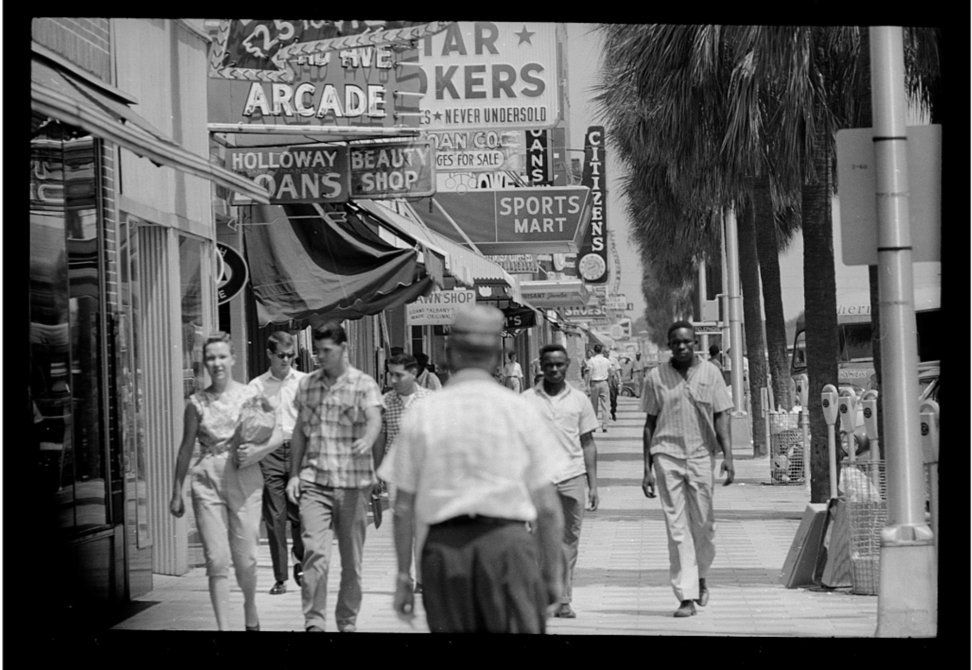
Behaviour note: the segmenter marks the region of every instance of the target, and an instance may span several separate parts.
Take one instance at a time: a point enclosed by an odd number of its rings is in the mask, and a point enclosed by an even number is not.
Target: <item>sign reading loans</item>
[[[230,169],[245,175],[266,188],[272,204],[307,203],[336,203],[348,201],[350,190],[348,148],[343,146],[308,148],[292,147],[284,149],[227,149],[227,162]]]
[[[558,82],[556,23],[451,22],[444,30],[421,40],[418,54],[421,122],[423,128],[431,130],[488,129],[530,129],[552,127],[560,117]],[[406,63],[403,68],[408,71],[413,68]]]
[[[433,147],[429,141],[410,142],[409,141],[355,144],[350,146],[351,188],[352,197],[369,199],[427,196],[435,193],[435,164]]]
[[[415,302],[406,305],[407,319],[410,325],[452,325],[456,311],[461,307],[476,304],[475,290],[452,290],[450,291],[437,291],[426,297],[418,297]]]

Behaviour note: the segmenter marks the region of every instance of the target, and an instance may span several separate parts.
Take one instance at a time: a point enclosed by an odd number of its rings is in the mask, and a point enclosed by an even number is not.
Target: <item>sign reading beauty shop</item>
[[[553,23],[517,22],[513,23],[478,21],[451,23],[442,31],[423,39],[419,46],[419,92],[423,94],[420,103],[422,128],[429,130],[489,129],[500,130],[521,130],[551,127],[560,119],[557,48],[557,25]]]
[[[437,291],[426,297],[418,297],[415,302],[406,305],[407,319],[410,325],[449,325],[453,323],[455,314],[460,307],[474,305],[476,301],[475,290],[452,290],[450,291]]]
[[[435,160],[432,145],[429,141],[375,142],[350,145],[351,187],[352,197],[370,199],[427,196],[435,193]]]
[[[348,148],[343,146],[307,148],[292,147],[284,149],[227,149],[227,163],[231,170],[244,174],[266,188],[272,204],[307,203],[340,203],[349,199],[350,179]]]

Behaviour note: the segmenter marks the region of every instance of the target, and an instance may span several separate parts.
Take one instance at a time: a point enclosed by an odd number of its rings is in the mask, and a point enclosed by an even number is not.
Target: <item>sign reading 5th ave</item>
[[[420,104],[420,121],[424,128],[432,130],[451,130],[481,128],[504,129],[531,129],[553,127],[560,116],[558,92],[556,24],[527,22],[508,23],[480,21],[450,23],[445,30],[425,38],[420,45],[418,59],[419,92],[423,94]],[[403,63],[406,72],[414,69]]]

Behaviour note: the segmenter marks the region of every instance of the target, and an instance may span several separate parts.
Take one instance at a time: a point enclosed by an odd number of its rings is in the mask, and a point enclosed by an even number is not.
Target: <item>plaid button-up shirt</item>
[[[371,449],[357,456],[352,451],[353,442],[363,436],[367,425],[365,410],[371,407],[381,407],[382,401],[379,387],[373,378],[354,367],[349,366],[329,389],[323,381],[323,370],[317,370],[302,379],[294,401],[305,440],[305,448],[299,479],[320,485],[339,488],[362,488],[372,485],[376,482]]]
[[[401,421],[407,409],[401,396],[395,389],[385,393],[382,399],[384,408],[383,419],[386,437],[385,444],[385,454],[390,449],[400,431]],[[411,395],[412,399],[408,408],[434,392],[417,385]]]

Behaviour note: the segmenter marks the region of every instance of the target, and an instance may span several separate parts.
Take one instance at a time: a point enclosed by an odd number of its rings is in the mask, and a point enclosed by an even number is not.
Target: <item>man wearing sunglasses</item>
[[[278,331],[270,334],[267,351],[271,366],[268,371],[251,380],[250,385],[258,389],[270,402],[276,410],[277,422],[282,426],[284,442],[278,449],[265,456],[259,463],[264,477],[263,510],[275,579],[275,583],[269,592],[273,595],[285,593],[287,589],[288,571],[288,559],[286,525],[289,518],[293,540],[294,568],[294,580],[301,586],[303,551],[298,507],[286,499],[285,490],[290,474],[290,443],[296,419],[294,400],[300,380],[307,375],[292,368],[292,363],[297,354],[293,337],[285,331]]]

